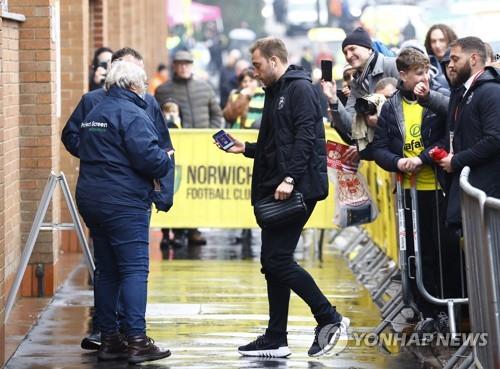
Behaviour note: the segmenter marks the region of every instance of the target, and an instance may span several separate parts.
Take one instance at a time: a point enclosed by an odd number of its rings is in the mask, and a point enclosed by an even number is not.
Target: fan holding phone
[[[374,50],[372,41],[367,31],[359,27],[346,37],[342,43],[342,50],[347,61],[351,67],[355,70],[354,77],[350,82],[350,95],[345,104],[339,103],[340,98],[334,81],[330,81],[323,80],[321,84],[324,92],[328,99],[332,126],[340,133],[342,137],[350,137],[351,133],[351,127],[355,112],[354,106],[357,99],[364,96],[374,93],[376,85],[380,80],[386,77],[400,78],[396,67],[395,58],[386,56]]]

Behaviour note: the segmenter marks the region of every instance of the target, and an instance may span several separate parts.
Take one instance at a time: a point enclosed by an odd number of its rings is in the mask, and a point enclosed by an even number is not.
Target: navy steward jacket
[[[145,101],[133,92],[113,86],[107,94],[86,117],[79,125],[79,143],[78,154],[80,158],[80,171],[76,191],[77,203],[88,202],[96,202],[113,206],[149,209],[153,199],[154,188],[153,179],[166,176],[172,168],[172,163],[166,151],[160,147],[157,134],[148,116],[144,110],[146,106]]]
[[[103,100],[106,95],[106,90],[102,88],[98,88],[83,95],[78,105],[68,120],[62,132],[61,139],[68,152],[74,156],[79,157],[80,132],[79,131],[80,125],[93,108]],[[159,139],[160,147],[168,151],[173,150],[173,147],[168,129],[164,117],[156,100],[152,95],[146,94],[144,99],[147,104],[145,111],[153,123],[155,129]],[[171,169],[165,177],[158,178],[160,189],[153,194],[153,201],[157,209],[163,211],[168,211],[173,204],[173,194],[175,170]],[[175,167],[175,159],[172,155],[173,168]]]

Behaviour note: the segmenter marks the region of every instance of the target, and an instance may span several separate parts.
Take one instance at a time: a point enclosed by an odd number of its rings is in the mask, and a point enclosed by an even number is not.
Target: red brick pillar
[[[107,20],[107,0],[89,0],[89,26],[91,55],[93,55],[93,51],[98,48],[105,46],[108,47],[108,39],[107,35],[108,25]]]
[[[19,113],[20,93],[19,80],[19,22],[4,15],[2,22],[1,46],[2,53],[1,81],[2,89],[0,95],[3,103],[1,108],[0,143],[0,177],[2,181],[0,188],[0,219],[2,252],[0,258],[1,274],[3,281],[2,293],[9,291],[15,274],[19,266],[20,256],[22,251],[20,230],[21,224],[20,189],[20,180]]]
[[[123,18],[123,0],[115,0],[111,1],[107,1],[107,23],[108,43],[109,47],[113,50],[117,50],[125,46],[124,38],[122,30]]]
[[[20,27],[19,47],[20,51],[19,69],[20,75],[20,112],[19,116],[20,170],[21,224],[21,241],[24,246],[51,169],[58,172],[60,159],[59,142],[59,123],[56,114],[56,50],[54,22],[55,13],[54,0],[9,0],[9,11],[26,15],[26,20]],[[42,264],[44,271],[44,295],[53,295],[56,284],[54,269],[58,259],[59,235],[57,231],[42,231],[39,236],[22,285],[22,295],[35,296],[39,293],[34,271],[36,264]],[[53,222],[60,222],[60,194],[57,190],[54,195],[45,220]]]
[[[150,19],[150,23],[154,28],[150,32],[150,45],[148,48],[148,54],[147,69],[148,73],[153,74],[158,64],[162,62],[168,64],[166,44],[166,40],[168,35],[168,27],[166,17],[166,2],[162,0],[154,0],[152,3],[152,7],[148,10],[147,18]]]
[[[122,35],[121,40],[123,44],[119,46],[121,47],[128,46],[133,47],[132,42],[133,42],[132,38],[134,32],[137,31],[133,22],[132,5],[134,1],[132,0],[121,0],[122,10],[122,18],[120,26],[120,31]]]

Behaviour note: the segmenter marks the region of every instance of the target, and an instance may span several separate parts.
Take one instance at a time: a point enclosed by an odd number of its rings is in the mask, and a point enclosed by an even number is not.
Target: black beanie
[[[360,27],[357,27],[351,34],[346,37],[342,43],[342,49],[349,45],[358,45],[369,49],[373,49],[372,42],[372,41],[367,31]]]

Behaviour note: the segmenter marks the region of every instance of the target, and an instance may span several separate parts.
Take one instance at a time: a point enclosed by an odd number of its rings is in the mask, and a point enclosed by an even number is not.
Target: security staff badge
[[[280,110],[284,107],[285,103],[285,98],[286,97],[282,96],[279,98],[278,105],[278,110]]]
[[[471,92],[471,93],[468,97],[466,101],[466,105],[470,104],[471,101],[473,97],[474,92]]]

